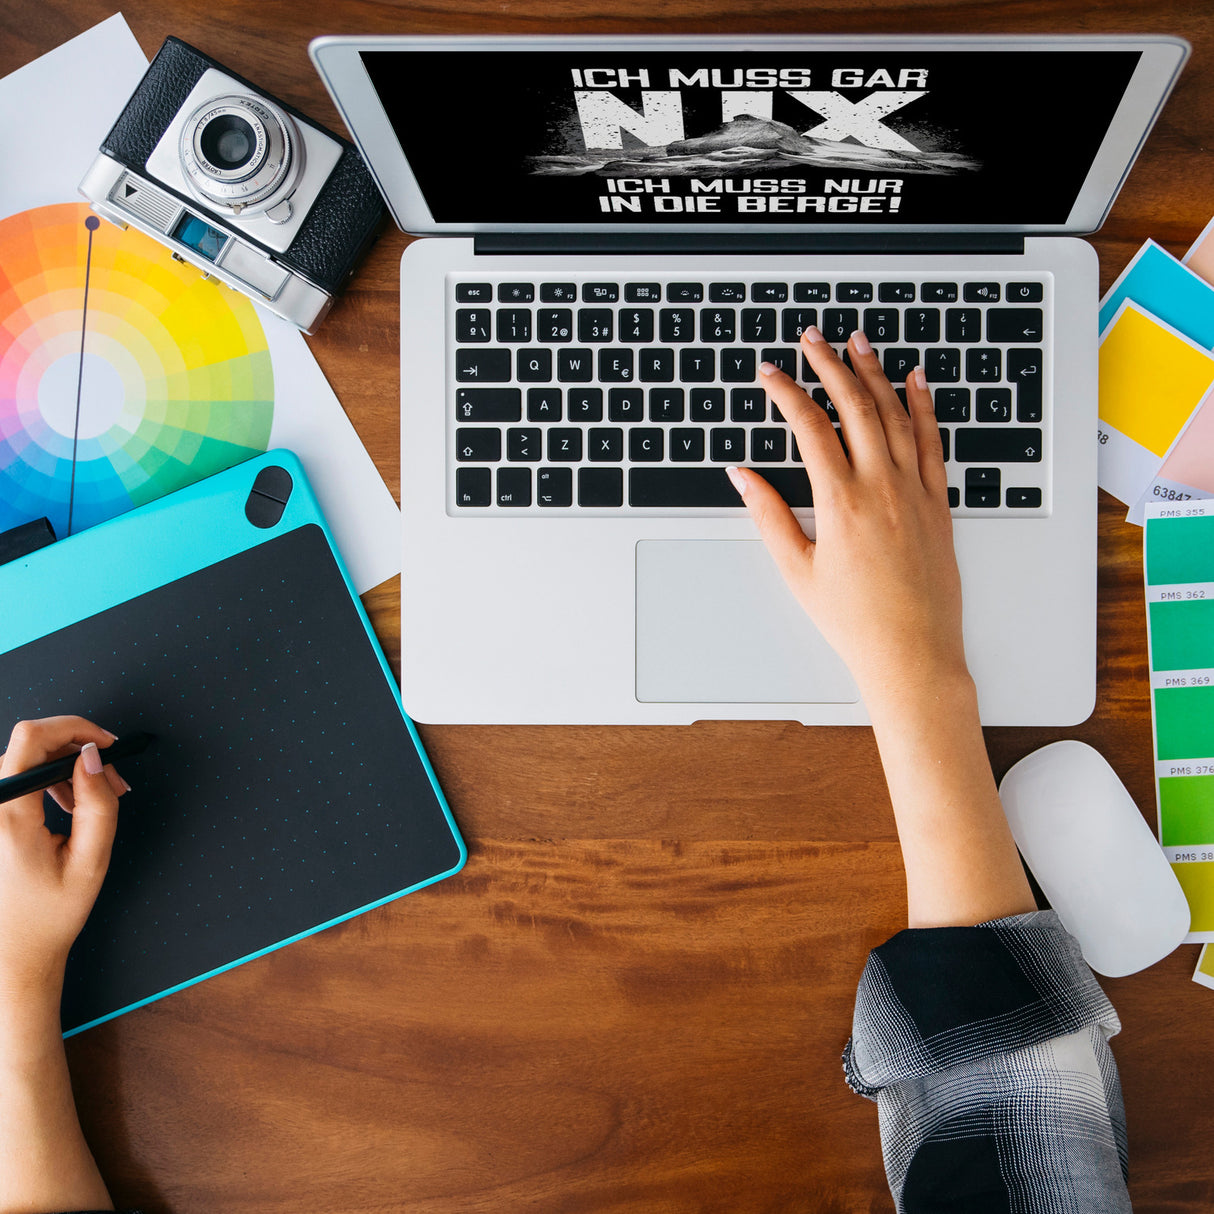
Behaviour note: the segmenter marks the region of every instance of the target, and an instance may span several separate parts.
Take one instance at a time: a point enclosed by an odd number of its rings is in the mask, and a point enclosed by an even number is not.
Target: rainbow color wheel
[[[219,284],[202,280],[199,270],[172,260],[167,249],[139,232],[98,220],[84,203],[67,203],[27,210],[0,221],[0,531],[47,515],[59,537],[74,533],[267,450],[273,416],[273,373],[266,335],[251,301]]]

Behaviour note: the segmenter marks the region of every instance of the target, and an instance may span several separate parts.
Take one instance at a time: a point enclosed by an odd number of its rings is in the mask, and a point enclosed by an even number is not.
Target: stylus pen
[[[72,754],[0,780],[0,804],[32,793],[42,791],[56,784],[69,780],[73,773],[78,754]],[[105,765],[140,754],[155,741],[155,735],[142,731],[126,735],[99,752]]]

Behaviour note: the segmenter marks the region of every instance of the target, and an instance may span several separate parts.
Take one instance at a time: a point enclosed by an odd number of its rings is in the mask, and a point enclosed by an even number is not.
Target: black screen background
[[[362,58],[436,222],[492,224],[862,224],[898,227],[914,224],[1003,226],[1064,224],[1141,55],[1135,51],[819,53],[717,53],[693,51],[688,54],[529,52],[363,52]],[[945,177],[892,170],[792,167],[739,173],[737,177],[805,177],[809,194],[821,194],[824,178],[903,177],[901,203],[897,214],[738,213],[728,201],[719,213],[603,213],[597,199],[608,192],[605,178],[593,173],[577,177],[534,176],[526,168],[529,158],[568,148],[577,122],[571,68],[649,69],[651,88],[667,88],[668,69],[810,68],[815,89],[828,89],[835,68],[886,69],[896,78],[900,68],[928,69],[926,95],[884,118],[885,125],[922,146],[926,142],[981,162],[981,168]],[[683,88],[685,137],[706,134],[721,125],[720,94],[713,88]],[[772,118],[805,131],[821,118],[777,88]],[[641,109],[641,88],[611,90],[634,109]],[[879,89],[839,89],[852,104]],[[673,177],[672,194],[689,193],[689,179]]]

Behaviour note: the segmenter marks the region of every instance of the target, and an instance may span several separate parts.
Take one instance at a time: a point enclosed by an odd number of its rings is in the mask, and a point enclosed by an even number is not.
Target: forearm
[[[0,1214],[40,1214],[45,1211],[113,1209],[112,1203],[82,1133],[74,1103],[59,1022],[57,983],[36,996],[0,1000]]]
[[[67,955],[92,907],[107,866],[116,829],[119,792],[127,787],[100,754],[117,736],[77,716],[18,722],[0,759],[0,777],[8,777],[77,751],[71,783],[53,787],[49,794],[72,815],[71,831],[64,837],[47,829],[43,793],[35,792],[6,802],[0,815],[0,1214],[113,1208],[82,1133],[75,1108],[60,1026],[60,1005]]]
[[[906,873],[909,925],[913,927],[964,926],[1037,909],[1000,802],[981,731],[975,687],[964,669],[870,696],[867,700],[894,810]]]

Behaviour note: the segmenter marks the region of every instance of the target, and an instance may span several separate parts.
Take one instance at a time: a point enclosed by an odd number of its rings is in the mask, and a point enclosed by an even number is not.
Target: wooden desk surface
[[[472,853],[462,875],[102,1026],[68,1044],[84,1125],[117,1202],[151,1211],[409,1211],[414,1214],[484,1211],[889,1211],[873,1106],[844,1087],[839,1062],[865,952],[905,924],[902,874],[886,792],[869,730],[724,723],[683,728],[425,727],[422,734]],[[149,57],[169,33],[182,37],[331,126],[339,121],[304,52],[310,36],[340,32],[1152,32],[1187,36],[1195,54],[1095,244],[1106,287],[1146,236],[1180,254],[1214,212],[1214,156],[1207,150],[1214,107],[1214,9],[1203,3],[1004,3],[830,0],[814,6],[735,0],[618,0],[613,6],[586,0],[331,0],[326,4],[208,0],[127,0],[124,15]],[[1214,1209],[1210,1032],[1214,995],[1189,981],[1198,949],[1186,946],[1146,973],[1105,983],[1125,1026],[1114,1043],[1127,1101],[1135,1209],[1174,1212]],[[1032,748],[1068,735],[1087,740],[1109,757],[1142,807],[1153,807],[1139,532],[1105,495],[1100,502],[1099,706],[1079,729],[989,729],[987,739],[997,777]],[[398,262],[406,237],[387,233],[311,346],[391,489],[398,491]],[[104,0],[0,0],[0,75],[109,16]],[[367,597],[389,655],[399,657],[398,581]]]

